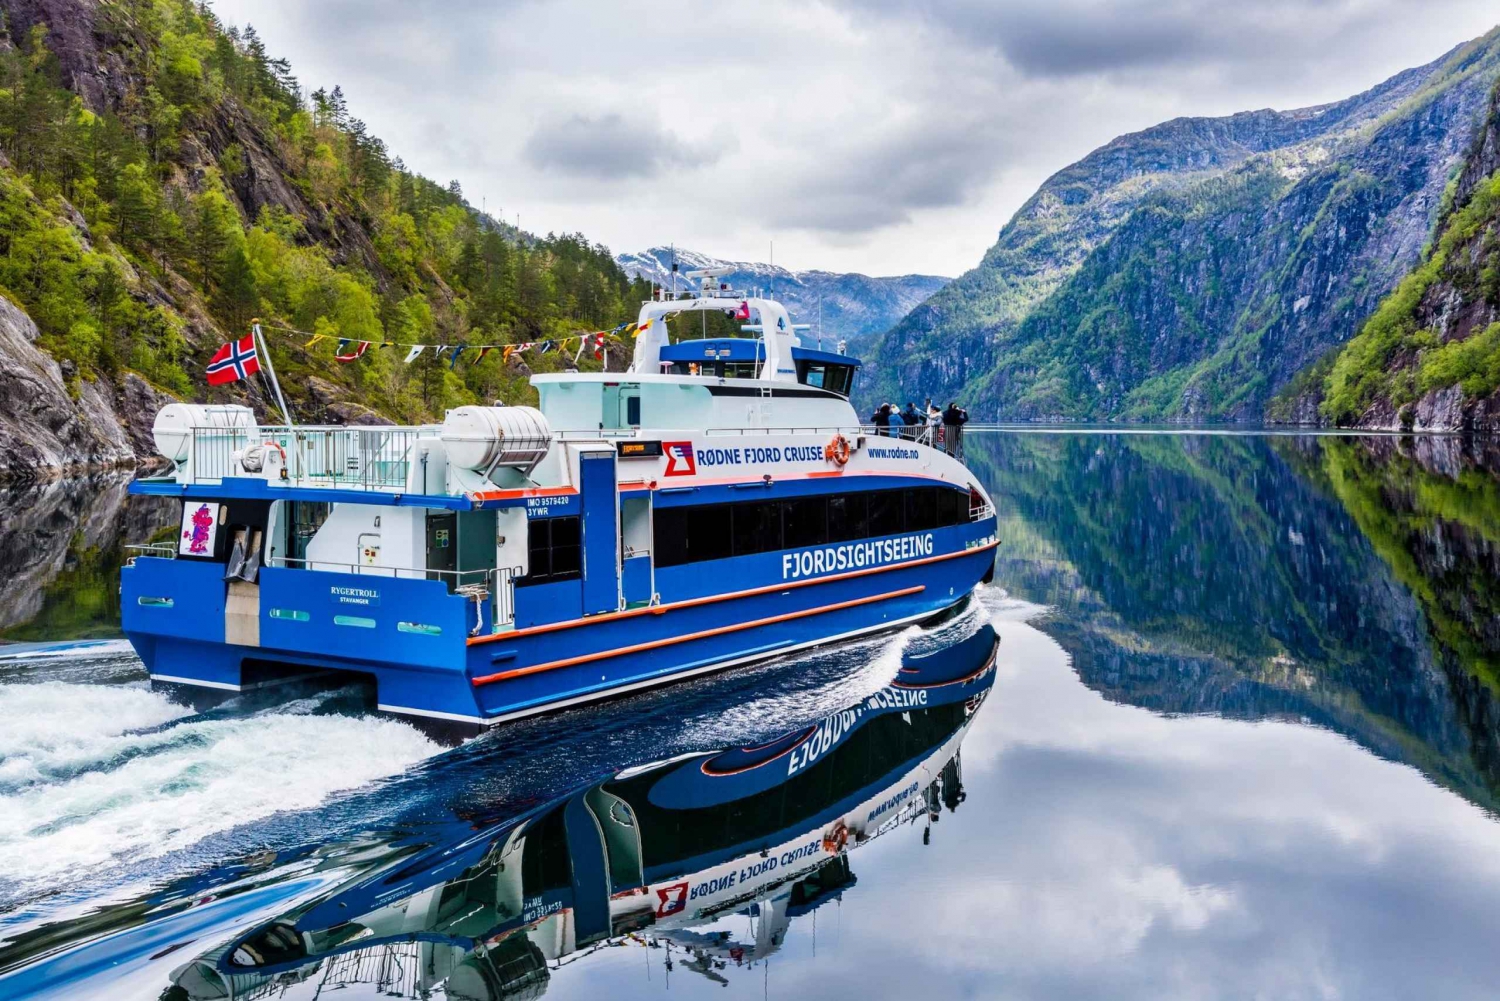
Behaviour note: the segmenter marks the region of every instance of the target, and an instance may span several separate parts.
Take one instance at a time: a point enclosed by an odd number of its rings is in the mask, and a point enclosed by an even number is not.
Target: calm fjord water
[[[137,998],[310,997],[340,987],[350,997],[730,997],[1491,998],[1500,986],[1500,462],[1453,439],[1005,433],[970,436],[971,463],[997,496],[1002,541],[995,582],[946,623],[504,728],[454,748],[361,708],[359,691],[305,693],[289,704],[234,702],[200,713],[147,690],[138,660],[119,644],[9,660],[0,646],[0,996]],[[1001,636],[991,683],[950,718],[916,705],[851,753],[831,737],[816,787],[776,803],[782,820],[706,807],[702,826],[644,854],[699,859],[682,871],[720,873],[706,845],[748,843],[778,823],[808,842],[820,868],[783,885],[769,880],[695,924],[673,925],[671,899],[583,950],[505,930],[506,840],[518,818],[593,796],[608,773],[681,754],[762,745],[871,703],[907,657],[925,654],[961,673],[986,622]],[[162,525],[160,510],[123,502],[120,482],[106,477],[0,497],[0,630],[22,641],[111,633],[120,542],[143,540]],[[577,843],[535,825],[526,852],[557,849],[579,879]],[[926,771],[874,766],[895,733]],[[874,804],[868,831],[838,834],[847,801]],[[401,862],[400,878],[371,894],[360,881]],[[527,921],[555,906],[525,883]],[[297,929],[285,941],[253,934],[278,917]]]

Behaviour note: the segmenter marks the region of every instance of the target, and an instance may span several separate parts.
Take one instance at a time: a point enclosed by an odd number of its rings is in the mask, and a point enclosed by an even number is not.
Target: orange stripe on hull
[[[779,623],[919,593],[925,590],[925,585],[917,585],[887,593],[849,600],[828,605],[700,631],[675,637],[670,637],[606,651],[597,652],[474,678],[472,683],[474,687],[619,656],[657,649],[682,643]]]
[[[784,591],[914,567],[956,558],[994,549],[999,541],[972,548],[905,562],[841,573],[828,576],[790,581],[739,591],[616,612],[605,613],[467,639],[467,645],[472,646],[603,623],[618,621],[645,615],[660,615],[668,612],[731,600]]]

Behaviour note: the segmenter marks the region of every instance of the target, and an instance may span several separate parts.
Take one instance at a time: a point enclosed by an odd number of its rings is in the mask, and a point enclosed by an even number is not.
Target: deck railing
[[[514,581],[521,576],[520,567],[465,570],[441,570],[339,562],[322,559],[313,560],[271,556],[266,565],[280,568],[303,569],[313,572],[333,572],[411,580],[440,580],[447,583],[449,591],[475,600],[490,602],[492,624],[497,630],[515,623]]]
[[[141,557],[149,557],[169,559],[175,559],[178,553],[177,545],[170,543],[149,543],[147,544],[127,544],[122,547],[127,554],[125,565],[133,565],[134,561]]]
[[[287,476],[291,481],[309,485],[372,490],[405,490],[417,440],[421,435],[435,436],[437,428],[380,426],[339,426],[335,427],[199,428],[192,429],[190,468],[194,482],[205,483],[243,474],[235,456],[254,445],[274,445],[284,453]]]

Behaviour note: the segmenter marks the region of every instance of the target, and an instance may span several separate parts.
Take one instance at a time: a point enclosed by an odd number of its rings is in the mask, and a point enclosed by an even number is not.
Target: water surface
[[[1499,465],[1487,451],[1444,438],[996,433],[970,436],[970,461],[998,499],[1002,541],[995,582],[946,623],[504,728],[455,748],[364,708],[359,691],[306,693],[289,703],[235,702],[201,713],[147,690],[138,660],[116,643],[0,662],[0,978],[0,996],[113,997],[395,997],[874,996],[1049,998],[1491,998],[1500,979],[1500,789]],[[555,916],[497,934],[496,876],[464,849],[626,768],[690,753],[761,746],[859,707],[895,679],[903,655],[948,656],[989,623],[1001,636],[988,695],[947,742],[935,744],[916,793],[897,775],[876,837],[837,839],[838,794],[883,790],[850,761],[830,758],[827,799],[800,799],[787,824],[816,821],[817,871],[766,884],[691,926],[641,919],[601,941],[570,950]],[[62,485],[1,507],[0,625],[17,640],[110,635],[117,547],[157,531],[161,514],[121,504],[118,482]],[[200,972],[271,922],[318,914],[321,901],[359,941],[271,973],[218,982]],[[363,911],[358,886],[411,860],[410,887]],[[765,816],[719,816],[717,838],[766,828]]]

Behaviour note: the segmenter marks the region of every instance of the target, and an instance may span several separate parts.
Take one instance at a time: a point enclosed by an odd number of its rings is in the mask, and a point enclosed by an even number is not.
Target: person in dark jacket
[[[876,427],[876,436],[883,436],[888,433],[889,424],[891,416],[891,409],[890,404],[886,403],[879,406],[872,416],[871,423]]]
[[[901,412],[900,417],[904,425],[902,432],[902,437],[909,440],[915,440],[917,433],[916,427],[924,422],[924,417],[917,411],[914,401],[908,401],[905,410]]]
[[[944,435],[945,448],[949,455],[962,458],[962,426],[968,422],[969,418],[967,411],[959,407],[956,402],[951,402],[943,413]]]

